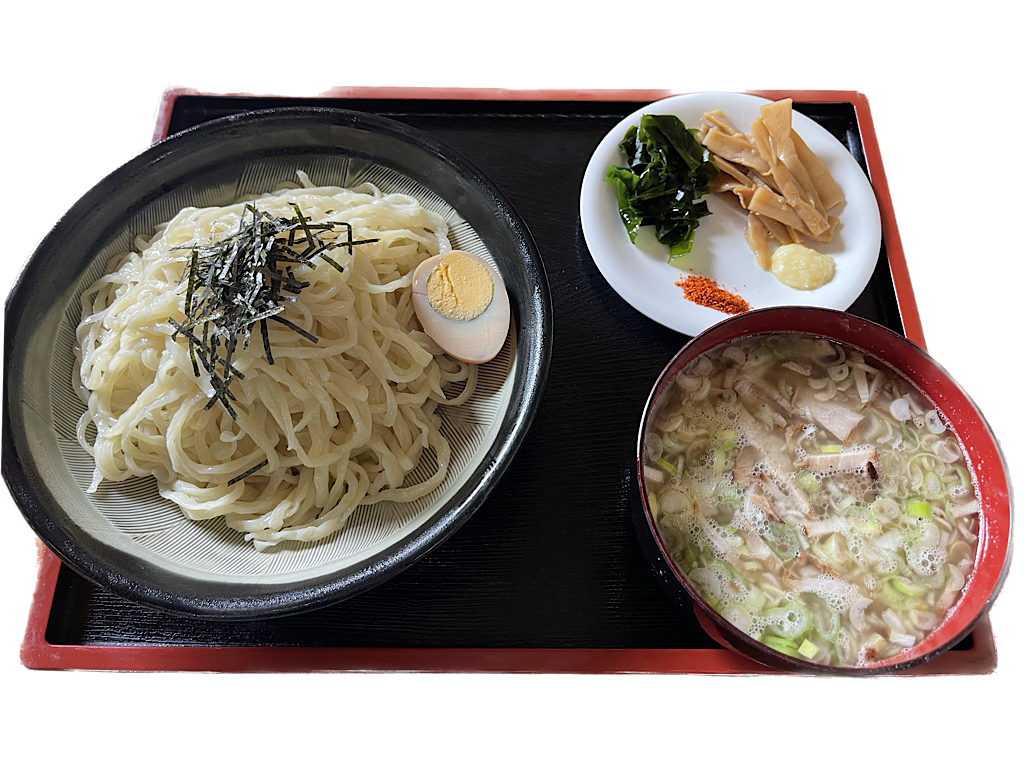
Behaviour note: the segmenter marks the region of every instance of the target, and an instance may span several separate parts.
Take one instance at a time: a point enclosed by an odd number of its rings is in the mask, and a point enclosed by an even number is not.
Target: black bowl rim
[[[164,586],[178,582],[200,584],[204,582],[147,565],[145,577],[127,576],[111,565],[125,554],[76,528],[71,533],[54,519],[50,509],[60,509],[32,467],[24,465],[12,433],[9,378],[4,375],[2,421],[2,475],[27,522],[47,547],[77,574],[129,601],[186,617],[230,621],[259,619],[300,613],[353,597],[396,576],[445,541],[477,511],[502,478],[525,439],[538,410],[552,359],[553,312],[549,284],[541,254],[527,225],[502,192],[469,160],[426,132],[389,118],[339,108],[298,106],[255,110],[214,119],[161,139],[99,181],[58,220],[27,261],[13,285],[5,303],[4,372],[11,370],[17,314],[23,307],[23,286],[34,277],[33,268],[60,235],[103,197],[103,189],[140,175],[164,158],[203,141],[230,138],[231,130],[251,123],[275,126],[285,123],[329,124],[383,133],[434,156],[485,194],[520,246],[527,275],[534,288],[531,294],[518,297],[520,329],[517,338],[517,383],[506,416],[493,443],[479,465],[451,499],[432,518],[372,560],[356,568],[296,582],[265,585],[241,583],[228,586],[260,588],[261,596],[206,596],[189,594]],[[524,333],[523,314],[532,314],[531,333]],[[32,481],[45,497],[37,494]]]
[[[968,636],[989,611],[1005,583],[1013,553],[1012,529],[1014,516],[1012,484],[1005,456],[992,428],[978,405],[945,368],[924,348],[902,335],[878,323],[844,311],[818,307],[793,305],[756,309],[722,320],[691,339],[668,362],[656,379],[643,409],[636,445],[637,461],[634,470],[633,520],[645,557],[663,587],[679,602],[688,600],[712,622],[729,646],[756,662],[779,670],[809,674],[840,676],[870,676],[901,672],[931,660],[958,644]],[[953,638],[927,654],[889,664],[882,662],[862,667],[844,667],[814,663],[783,654],[738,631],[689,584],[663,546],[644,492],[643,473],[643,437],[660,388],[666,377],[688,350],[708,335],[751,315],[782,314],[800,312],[849,318],[886,334],[898,343],[908,345],[925,358],[960,392],[981,420],[1000,460],[1007,487],[1008,521],[1007,549],[996,583],[980,609]],[[738,339],[759,334],[744,334],[734,337]]]

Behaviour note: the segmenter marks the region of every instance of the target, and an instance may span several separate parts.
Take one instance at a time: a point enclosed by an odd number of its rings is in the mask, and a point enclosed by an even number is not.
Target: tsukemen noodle
[[[823,339],[793,334],[756,336],[716,348],[687,365],[665,392],[643,439],[644,486],[660,538],[678,569],[709,605],[740,630],[780,653],[819,664],[853,667],[895,657],[921,643],[941,622],[959,598],[975,562],[980,508],[970,468],[945,417],[904,377],[856,349]]]
[[[356,188],[316,187],[300,172],[304,188],[287,188],[225,207],[185,208],[154,234],[138,239],[134,250],[113,258],[105,275],[82,293],[82,319],[77,329],[77,388],[87,408],[78,425],[79,442],[96,459],[93,487],[134,477],[155,477],[161,494],[194,520],[221,518],[260,550],[287,541],[317,541],[343,528],[358,505],[382,502],[411,502],[435,491],[447,477],[452,450],[435,408],[460,405],[474,394],[478,368],[447,356],[418,326],[412,301],[412,275],[422,260],[451,250],[446,221],[406,194],[383,194],[369,183]]]

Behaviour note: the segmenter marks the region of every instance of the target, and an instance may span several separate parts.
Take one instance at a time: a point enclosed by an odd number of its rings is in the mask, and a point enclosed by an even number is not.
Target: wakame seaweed
[[[354,246],[375,242],[376,239],[354,240],[352,226],[345,222],[314,224],[307,221],[298,205],[294,204],[295,218],[277,217],[246,204],[236,233],[208,245],[183,245],[173,250],[191,250],[190,260],[181,279],[186,282],[185,323],[168,318],[175,329],[174,338],[179,334],[187,338],[194,376],[200,376],[200,366],[210,377],[214,393],[205,407],[209,409],[219,400],[233,419],[238,417],[230,402],[236,399],[229,389],[232,380],[245,378],[232,364],[235,351],[248,347],[253,329],[258,323],[267,362],[274,364],[267,328],[268,319],[282,324],[314,343],[319,342],[316,336],[281,316],[286,304],[294,301],[302,289],[311,285],[296,278],[293,270],[300,264],[316,268],[313,259],[318,257],[340,272],[345,269],[326,252],[344,246],[352,255]],[[324,239],[326,233],[336,233],[340,227],[345,231],[334,239]]]
[[[706,203],[698,199],[707,192],[709,182],[719,173],[709,152],[696,138],[696,131],[687,128],[678,117],[671,115],[642,115],[639,127],[631,125],[619,146],[627,161],[626,167],[610,166],[605,179],[615,185],[620,216],[633,243],[642,225],[655,225],[657,241],[670,246],[670,263],[676,264],[675,259],[689,253],[700,218],[710,213]]]

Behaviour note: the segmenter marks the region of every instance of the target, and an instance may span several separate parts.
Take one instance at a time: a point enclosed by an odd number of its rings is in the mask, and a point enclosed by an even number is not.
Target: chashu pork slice
[[[815,472],[828,472],[853,473],[865,468],[868,463],[877,461],[878,457],[877,451],[873,448],[866,448],[854,451],[846,451],[841,453],[821,454],[808,455],[803,463],[804,467]]]
[[[831,401],[821,401],[816,398],[813,391],[807,387],[800,387],[794,398],[793,405],[794,411],[805,418],[812,420],[818,425],[828,431],[840,440],[846,443],[850,435],[863,419],[864,415]]]

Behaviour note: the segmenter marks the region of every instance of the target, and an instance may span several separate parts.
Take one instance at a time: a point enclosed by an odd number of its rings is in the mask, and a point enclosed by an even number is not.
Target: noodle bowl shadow
[[[6,307],[2,466],[4,478],[30,526],[50,549],[79,574],[123,598],[158,609],[200,618],[238,620],[299,613],[353,596],[396,576],[455,532],[478,509],[499,482],[525,438],[537,409],[551,359],[552,303],[540,254],[524,222],[503,195],[468,161],[427,134],[396,121],[340,109],[288,107],[216,119],[160,141],[97,184],[63,216],[33,254],[8,297]],[[152,479],[100,485],[109,498],[91,497],[85,492],[88,455],[77,446],[73,426],[81,409],[69,378],[77,297],[102,271],[109,255],[131,249],[134,235],[150,232],[186,206],[228,205],[247,193],[268,192],[280,181],[295,181],[295,170],[304,170],[320,185],[353,186],[369,180],[383,191],[426,195],[424,205],[448,218],[453,247],[477,244],[492,259],[508,288],[513,320],[501,367],[489,371],[493,381],[478,388],[489,399],[464,422],[457,414],[447,424],[455,435],[479,428],[463,450],[462,462],[429,505],[411,512],[384,501],[353,522],[353,541],[333,550],[315,549],[322,544],[289,544],[258,556],[243,551],[240,535],[216,520],[185,526],[171,515],[154,524],[132,501],[154,496]],[[148,544],[162,536],[172,557]],[[187,559],[201,544],[213,554]],[[204,566],[219,557],[219,571]],[[163,534],[174,524],[177,539]],[[103,503],[117,515],[104,514]]]
[[[1011,560],[1012,491],[1006,465],[999,444],[979,409],[953,379],[927,352],[898,334],[869,321],[840,311],[806,307],[780,307],[750,311],[723,321],[693,339],[670,362],[659,377],[645,406],[637,443],[637,493],[633,505],[634,522],[645,556],[665,588],[680,604],[693,603],[701,623],[729,647],[768,667],[794,672],[845,675],[866,675],[900,671],[931,659],[961,642],[990,608],[1003,584]],[[916,646],[892,658],[856,667],[822,665],[787,655],[755,640],[729,622],[700,595],[673,561],[659,535],[649,502],[644,476],[643,439],[663,397],[667,397],[679,372],[700,356],[721,345],[748,337],[775,333],[793,333],[828,339],[861,351],[891,366],[919,389],[947,417],[974,470],[981,507],[978,546],[973,570],[961,595],[938,627]]]

